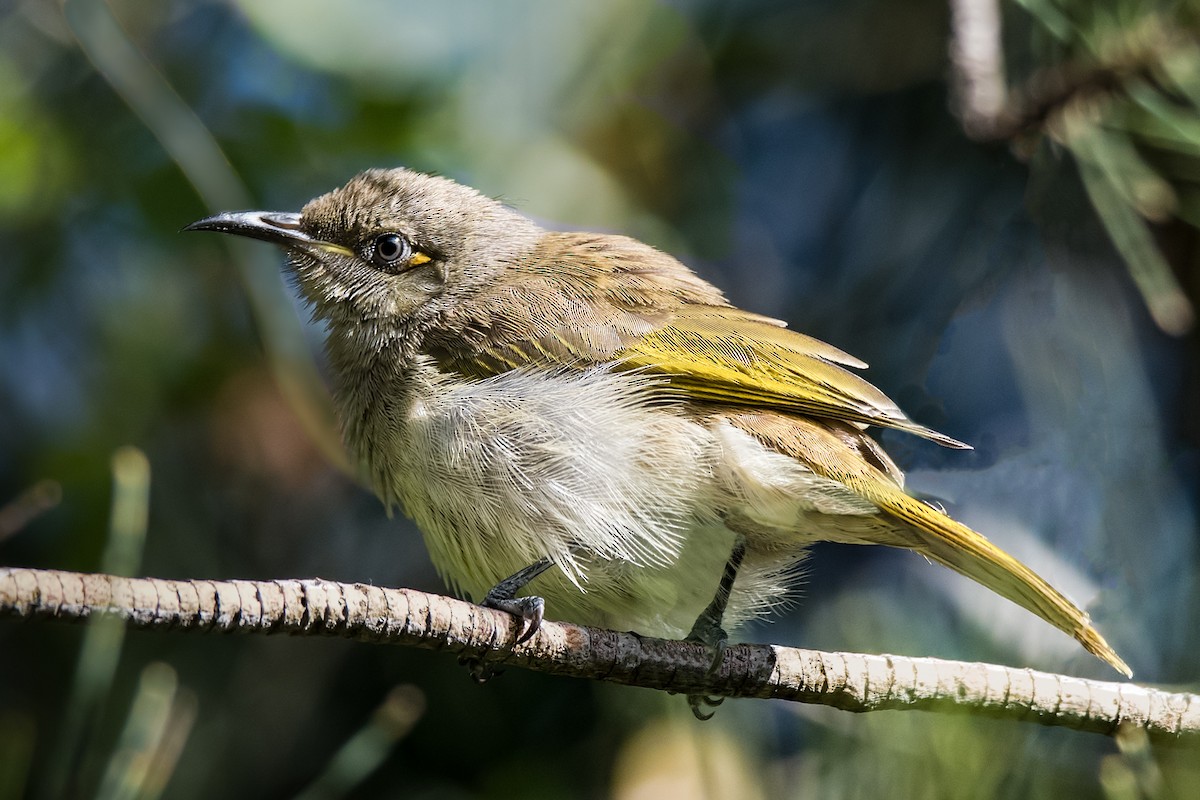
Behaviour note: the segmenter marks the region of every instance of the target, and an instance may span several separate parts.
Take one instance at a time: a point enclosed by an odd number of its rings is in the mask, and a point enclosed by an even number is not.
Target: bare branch
[[[774,698],[827,705],[856,712],[888,709],[955,710],[1113,735],[1120,725],[1143,729],[1155,740],[1175,740],[1200,734],[1200,695],[1162,691],[1133,684],[1086,680],[1025,669],[927,658],[811,651],[770,645],[741,644],[730,646],[718,674],[707,675],[711,657],[705,646],[547,621],[532,641],[514,646],[516,622],[507,614],[443,596],[414,591],[318,580],[235,581],[134,579],[105,575],[0,567],[0,616],[81,620],[99,613],[115,615],[140,628],[213,630],[336,636],[448,651],[493,665],[517,666],[552,674],[592,679],[681,693],[728,697]]]

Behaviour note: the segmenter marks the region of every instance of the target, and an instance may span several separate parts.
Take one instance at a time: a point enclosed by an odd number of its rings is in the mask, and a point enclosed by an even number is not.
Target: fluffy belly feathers
[[[404,391],[374,394],[399,399],[390,406],[358,409],[363,427],[353,437],[379,494],[388,503],[398,502],[421,528],[434,564],[453,587],[478,600],[497,582],[545,555],[558,566],[531,583],[528,591],[545,597],[548,617],[672,637],[685,633],[713,595],[734,541],[733,527],[746,534],[749,547],[725,620],[728,628],[783,601],[807,543],[827,536],[795,529],[803,518],[812,517],[812,504],[804,502],[815,482],[831,485],[792,459],[768,452],[748,436],[719,421],[696,416],[655,389],[658,378],[600,367],[570,373],[520,370],[468,383],[446,381],[431,364],[406,375]],[[870,514],[874,508],[858,498],[838,511]],[[757,510],[752,520],[742,512],[748,500]]]

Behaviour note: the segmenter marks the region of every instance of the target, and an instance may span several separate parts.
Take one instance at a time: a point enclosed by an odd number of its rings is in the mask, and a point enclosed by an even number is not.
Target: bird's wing
[[[831,345],[784,328],[781,324],[734,308],[693,305],[677,309],[665,324],[631,341],[616,355],[625,366],[667,375],[671,385],[692,398],[721,404],[777,410],[862,424],[872,424],[904,430],[949,447],[966,449],[970,446],[911,421],[887,395],[845,367],[862,368],[867,365]]]
[[[462,306],[468,320],[458,327],[454,340],[432,348],[441,364],[480,377],[524,366],[608,363],[665,377],[670,390],[697,402],[767,409],[904,430],[953,448],[970,446],[911,421],[888,396],[846,368],[866,368],[866,364],[831,345],[787,329],[783,322],[730,306],[720,292],[673,258],[635,240],[623,237],[548,233],[541,248],[526,265],[514,265],[507,281]]]

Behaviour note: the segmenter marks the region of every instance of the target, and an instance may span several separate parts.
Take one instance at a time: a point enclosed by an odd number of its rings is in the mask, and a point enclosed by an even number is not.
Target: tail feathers
[[[1130,669],[1093,626],[1087,614],[1026,566],[993,544],[980,534],[897,489],[876,483],[869,490],[872,500],[889,514],[910,526],[914,540],[905,546],[972,579],[1030,611],[1076,639],[1085,649],[1128,677],[1133,676]]]

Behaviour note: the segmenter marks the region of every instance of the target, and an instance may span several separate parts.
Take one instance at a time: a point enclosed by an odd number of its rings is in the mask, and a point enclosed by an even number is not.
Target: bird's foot
[[[497,592],[498,586],[489,592],[482,601],[483,606],[507,612],[517,618],[520,623],[516,644],[523,643],[533,637],[539,629],[544,618],[545,603],[543,598],[538,596],[513,597]]]
[[[472,656],[461,655],[458,659],[459,664],[465,667],[473,681],[479,684],[484,684],[492,678],[502,674],[503,669],[489,663],[478,657]]]
[[[723,703],[725,699],[724,697],[715,697],[694,694],[688,695],[687,700],[693,714],[697,720],[706,721],[712,718],[715,714],[715,708]],[[704,708],[713,708],[713,711],[705,711]]]
[[[715,618],[706,611],[699,616],[685,640],[704,644],[712,650],[713,657],[706,674],[707,678],[712,678],[719,672],[728,644],[728,637],[720,622],[720,618]],[[724,697],[712,697],[700,694],[688,695],[688,702],[694,716],[701,721],[711,719],[715,711],[704,711],[705,707],[714,709],[724,701]]]
[[[532,580],[547,570],[553,563],[547,558],[542,558],[505,579],[489,590],[483,599],[481,605],[506,612],[517,618],[519,625],[515,645],[527,641],[537,633],[544,618],[545,603],[543,598],[536,596],[517,597],[516,593],[522,589]],[[478,657],[464,656],[459,659],[477,683],[483,683],[503,671]]]
[[[543,598],[536,596],[517,597],[516,593],[522,589],[531,581],[551,567],[552,563],[549,558],[542,558],[503,580],[488,591],[482,602],[483,606],[497,609],[511,614],[519,619],[521,624],[516,641],[517,644],[527,641],[538,631],[543,620],[545,603]]]

